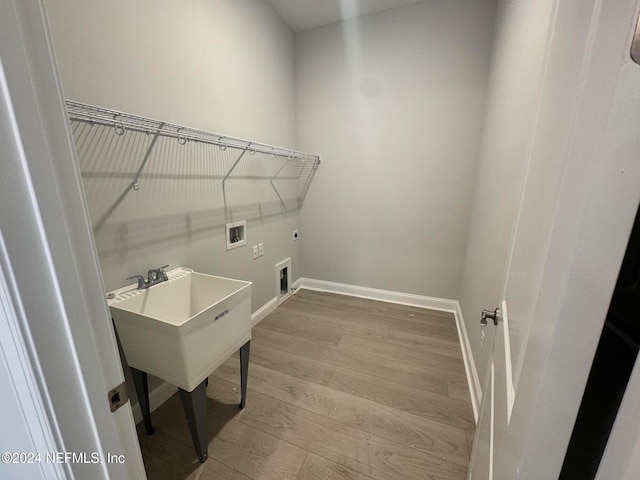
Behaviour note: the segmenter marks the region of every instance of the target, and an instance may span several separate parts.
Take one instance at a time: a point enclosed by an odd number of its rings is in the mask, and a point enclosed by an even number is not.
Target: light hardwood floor
[[[245,410],[239,411],[239,358],[233,356],[210,377],[207,391],[209,414],[209,458],[205,464],[198,463],[178,395],[174,396],[151,415],[157,432],[148,437],[138,425],[138,434],[149,480],[182,479],[367,480],[462,480],[466,478],[474,424],[454,318],[450,314],[405,306],[319,292],[301,290],[260,323],[252,333],[247,402]]]

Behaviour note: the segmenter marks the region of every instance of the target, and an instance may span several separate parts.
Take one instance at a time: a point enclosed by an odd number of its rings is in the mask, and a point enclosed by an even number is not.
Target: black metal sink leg
[[[149,395],[147,373],[132,367],[130,367],[136,392],[142,415],[147,435],[152,435],[155,431],[151,422],[150,412]]]
[[[206,379],[192,391],[188,392],[182,389],[179,389],[180,396],[189,427],[196,452],[201,463],[205,462],[208,456],[208,433],[207,420]]]
[[[240,349],[241,376],[241,400],[240,407],[242,410],[245,406],[246,400],[247,381],[249,361],[250,347],[250,341],[247,341]]]

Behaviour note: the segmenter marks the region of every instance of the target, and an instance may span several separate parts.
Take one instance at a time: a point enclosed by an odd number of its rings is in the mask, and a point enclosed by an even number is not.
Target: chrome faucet
[[[170,265],[166,265],[155,269],[151,269],[148,271],[147,280],[141,275],[135,275],[126,279],[128,280],[133,279],[137,279],[137,289],[140,290],[146,289],[152,286],[157,284],[168,280],[168,277],[164,269]]]

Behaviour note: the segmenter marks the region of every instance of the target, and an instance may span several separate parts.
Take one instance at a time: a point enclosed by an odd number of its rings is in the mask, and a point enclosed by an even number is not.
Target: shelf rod
[[[156,131],[152,140],[145,154],[141,164],[133,180],[132,185],[134,190],[138,190],[139,188],[138,180],[146,164],[149,159],[151,153],[158,138],[161,130],[164,125],[162,122]]]
[[[177,139],[182,141],[186,140],[224,146],[242,150],[251,145],[252,149],[258,153],[267,154],[283,157],[291,155],[292,150],[263,143],[246,140],[191,128],[116,111],[93,106],[67,100],[66,102],[68,115],[70,120],[99,125],[112,126],[117,125],[118,129],[126,128],[126,130],[147,133],[159,129],[159,123],[163,126],[160,135]],[[304,152],[295,151],[296,157],[317,160],[320,156]]]

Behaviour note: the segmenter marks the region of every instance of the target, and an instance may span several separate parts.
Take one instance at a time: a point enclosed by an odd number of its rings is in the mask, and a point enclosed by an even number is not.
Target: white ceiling
[[[298,32],[341,21],[414,3],[418,3],[423,0],[267,0],[294,32]]]

